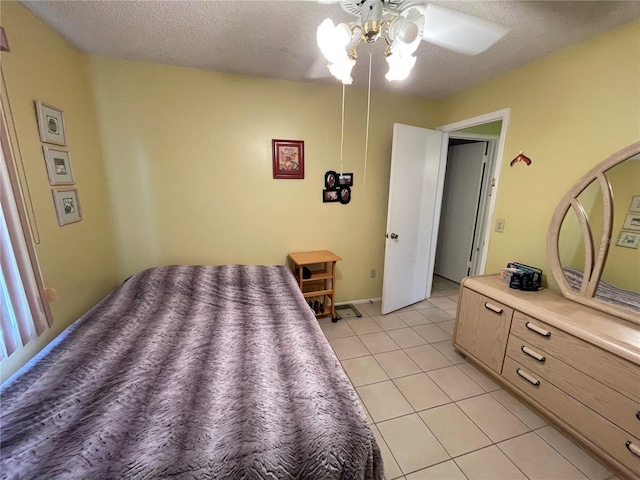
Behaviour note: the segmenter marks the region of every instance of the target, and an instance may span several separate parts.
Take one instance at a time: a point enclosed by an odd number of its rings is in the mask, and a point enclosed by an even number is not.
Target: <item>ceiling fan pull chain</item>
[[[345,107],[345,85],[343,82],[342,87],[342,101],[341,124],[341,135],[340,158],[340,176],[343,172],[343,155],[344,133],[344,129]]]
[[[368,90],[367,113],[366,127],[365,146],[364,164],[363,183],[363,192],[362,199],[364,202],[366,190],[366,175],[367,169],[368,147],[370,116],[371,82],[372,56],[371,52],[369,52],[369,61],[368,84]]]

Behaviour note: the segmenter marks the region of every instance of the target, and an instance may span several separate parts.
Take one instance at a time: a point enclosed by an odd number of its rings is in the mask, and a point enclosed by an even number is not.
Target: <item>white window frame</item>
[[[3,111],[0,117],[0,137],[2,161],[0,165],[0,203],[4,220],[7,228],[1,235],[0,255],[2,266],[2,292],[10,301],[8,305],[2,300],[0,359],[6,358],[33,339],[43,333],[47,327],[52,325],[53,319],[45,293],[44,285],[32,239],[16,166],[9,140]]]

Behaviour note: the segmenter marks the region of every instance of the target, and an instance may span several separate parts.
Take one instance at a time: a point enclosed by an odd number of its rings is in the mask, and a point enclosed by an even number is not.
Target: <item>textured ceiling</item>
[[[331,78],[306,79],[311,71],[326,68],[318,62],[319,50],[315,42],[317,25],[327,16],[336,22],[357,20],[338,5],[321,5],[312,0],[268,1],[264,0],[192,1],[42,1],[22,0],[26,7],[83,51],[99,55],[219,71],[291,80],[329,83],[338,81]],[[422,41],[416,54],[418,58],[410,77],[402,82],[388,82],[384,77],[387,67],[383,54],[383,40],[358,47],[359,59],[353,71],[354,85],[367,87],[369,51],[373,52],[372,89],[438,98],[461,90],[565,47],[640,17],[640,1],[436,1],[431,2],[509,26],[511,31],[488,51],[474,57],[458,54]]]

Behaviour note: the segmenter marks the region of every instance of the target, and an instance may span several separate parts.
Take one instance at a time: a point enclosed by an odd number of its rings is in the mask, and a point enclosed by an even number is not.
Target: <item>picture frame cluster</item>
[[[332,170],[326,172],[324,177],[325,183],[325,188],[323,191],[323,203],[329,203],[338,202],[342,204],[348,204],[351,199],[351,186],[353,186],[353,173],[338,173]]]
[[[616,245],[619,246],[636,249],[640,246],[640,195],[634,195],[632,198],[630,207],[617,240]]]
[[[59,148],[68,146],[65,121],[63,111],[57,108],[39,101],[35,101],[38,129],[43,151],[47,174],[50,186],[70,186],[75,184],[71,163],[70,153],[67,148]],[[81,221],[82,216],[77,188],[67,187],[63,188],[53,188],[52,193],[58,224],[62,226]]]

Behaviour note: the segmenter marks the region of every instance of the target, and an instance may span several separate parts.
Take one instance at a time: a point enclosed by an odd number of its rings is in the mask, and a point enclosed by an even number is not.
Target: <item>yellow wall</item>
[[[158,264],[284,263],[287,252],[329,248],[344,257],[338,268],[338,301],[378,297],[381,293],[392,124],[398,122],[432,128],[508,107],[512,108],[495,216],[507,219],[505,232],[491,237],[487,272],[497,271],[512,259],[546,268],[546,230],[557,202],[580,175],[608,155],[638,139],[640,131],[640,21],[627,25],[437,102],[396,95],[373,93],[366,195],[363,186],[366,91],[347,89],[344,172],[354,172],[353,200],[348,206],[321,203],[324,171],[339,168],[341,87],[289,82],[88,56],[80,53],[18,3],[2,1],[1,14],[13,51],[2,59],[42,240],[37,250],[46,286],[58,289],[58,300],[51,305],[56,321],[55,328],[33,344],[13,365],[35,352],[128,275]],[[58,227],[38,136],[33,102],[36,98],[64,109],[72,161],[84,215],[83,222]],[[271,147],[272,138],[305,140],[305,180],[272,180]],[[509,168],[509,162],[522,149],[534,162]],[[368,278],[372,267],[378,271],[377,279]],[[2,363],[2,379],[11,369]]]
[[[640,249],[629,248],[616,245],[631,204],[632,197],[640,194],[640,159],[627,161],[613,168],[605,174],[611,184],[614,198],[614,220],[612,236],[612,243],[609,250],[606,267],[602,279],[604,281],[624,289],[640,292]]]
[[[373,94],[366,187],[363,182],[366,111],[366,91],[348,88],[346,95],[346,120],[343,171],[355,174],[351,204],[321,203],[326,170],[340,170],[340,124],[342,89],[339,84],[326,86],[210,72],[147,63],[92,57],[92,72],[110,192],[122,276],[159,264],[224,264],[228,263],[285,264],[287,253],[328,248],[344,258],[338,265],[337,301],[373,298],[381,294],[392,127],[394,122],[425,126],[434,124],[432,102],[406,96]],[[275,138],[305,141],[305,180],[273,180],[271,142]],[[377,269],[378,277],[370,280],[370,269]]]
[[[494,216],[507,220],[504,233],[493,233],[490,240],[487,273],[498,272],[509,260],[537,266],[548,272],[546,256],[546,238],[549,221],[561,197],[586,171],[610,155],[640,138],[640,22],[636,21],[509,72],[477,86],[438,101],[438,124],[447,124],[505,108],[512,108]],[[522,150],[534,162],[529,167],[521,162],[510,168],[508,163]]]
[[[1,1],[1,21],[6,30],[12,52],[2,54],[2,67],[5,77],[19,141],[41,239],[36,249],[45,285],[57,290],[57,298],[51,307],[55,321],[52,328],[0,364],[1,378],[5,379],[75,319],[96,303],[118,283],[120,278],[116,269],[114,245],[110,227],[111,217],[107,196],[101,149],[92,98],[87,56],[80,53],[18,3]],[[80,222],[61,227],[58,225],[37,127],[34,99],[59,107],[64,111],[72,167],[84,219]]]

